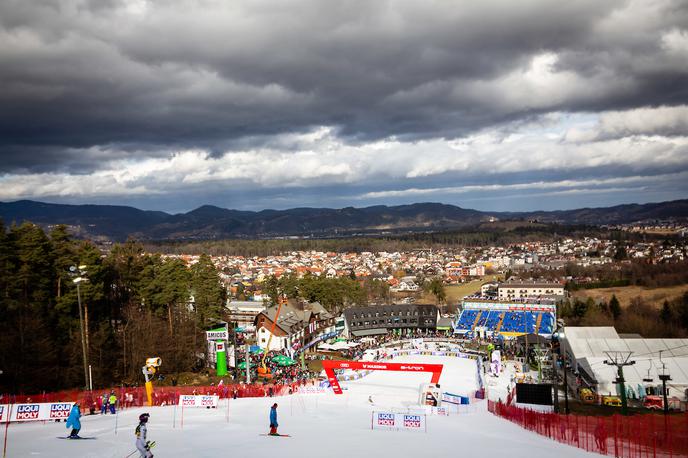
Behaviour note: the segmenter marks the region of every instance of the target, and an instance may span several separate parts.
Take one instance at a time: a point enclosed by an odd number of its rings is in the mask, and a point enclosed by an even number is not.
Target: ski
[[[96,437],[68,437],[70,436],[63,437],[59,436],[56,438],[61,439],[66,439],[77,440],[81,440],[96,439]]]
[[[259,434],[260,436],[264,436],[281,437],[291,437],[290,435],[286,434]]]
[[[148,444],[148,450],[152,449],[155,446],[156,442],[157,441],[153,441]],[[130,457],[139,451],[137,449],[135,450],[125,457],[125,458],[129,458]]]

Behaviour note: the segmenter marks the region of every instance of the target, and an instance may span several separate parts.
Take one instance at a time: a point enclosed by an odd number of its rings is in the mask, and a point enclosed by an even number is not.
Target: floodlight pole
[[[84,333],[84,324],[82,306],[80,294],[80,281],[76,281],[81,279],[76,279],[75,281],[77,287],[78,307],[79,311],[80,327],[81,341],[82,347],[83,363],[85,383],[86,388],[90,387],[89,386],[88,367],[88,358],[86,349],[86,345]]]

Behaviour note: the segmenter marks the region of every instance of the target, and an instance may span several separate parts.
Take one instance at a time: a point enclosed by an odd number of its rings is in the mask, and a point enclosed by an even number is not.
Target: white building
[[[500,300],[510,300],[528,298],[546,297],[550,298],[555,297],[565,297],[565,292],[564,285],[559,283],[511,282],[500,283],[498,287],[498,296]]]

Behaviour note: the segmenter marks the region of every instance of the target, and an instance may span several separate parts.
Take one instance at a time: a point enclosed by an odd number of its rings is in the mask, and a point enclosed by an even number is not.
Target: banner
[[[225,341],[229,340],[229,335],[228,330],[224,329],[226,330],[220,330],[206,331],[206,336],[208,341],[221,340],[225,340]]]
[[[302,386],[298,387],[298,390],[297,390],[299,394],[325,394],[327,391],[325,387],[323,386],[314,386],[310,385],[312,386]]]
[[[421,431],[427,432],[426,425],[426,415],[422,414],[383,412],[374,412],[372,414],[371,429],[394,430]]]
[[[0,422],[7,422],[9,417],[9,422],[23,421],[67,419],[74,403],[72,402],[61,402],[57,403],[39,403],[17,404],[12,405],[10,417],[10,406],[6,404],[0,406]]]
[[[197,407],[216,408],[219,400],[219,396],[215,395],[180,395],[179,400],[179,405],[185,407]]]

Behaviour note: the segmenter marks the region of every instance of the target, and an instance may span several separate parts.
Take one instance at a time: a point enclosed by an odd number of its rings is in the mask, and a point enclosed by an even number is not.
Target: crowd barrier
[[[662,457],[673,457],[688,456],[688,414],[669,415],[647,414],[628,416],[615,415],[606,417],[598,416],[568,415],[538,412],[488,400],[488,410],[498,416],[506,419],[526,429],[560,442],[595,453],[623,458]]]
[[[71,390],[29,395],[0,395],[0,404],[25,404],[36,403],[79,402],[82,412],[88,413],[90,409],[100,411],[102,395],[114,391],[117,398],[117,408],[141,407],[147,405],[147,401],[144,387],[118,387],[88,391]],[[223,398],[235,397],[235,389],[237,398],[252,397],[280,396],[290,394],[305,385],[312,385],[317,382],[311,381],[286,385],[281,384],[269,385],[224,384],[219,386],[169,386],[155,387],[153,394],[153,406],[176,405],[181,395],[214,395]]]

